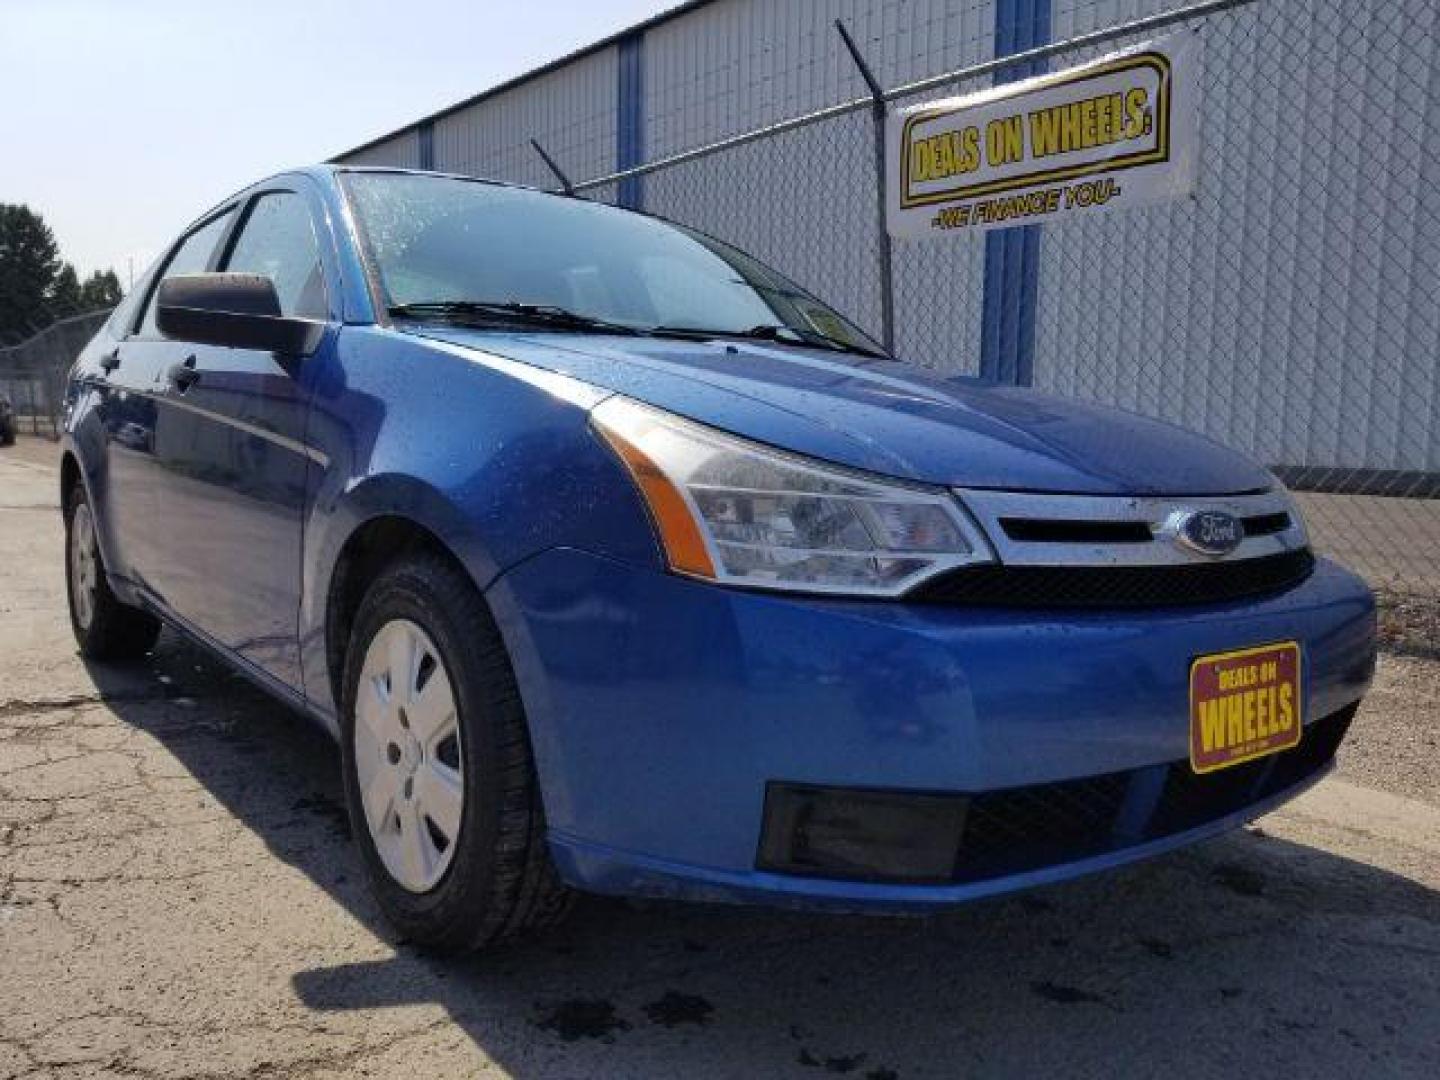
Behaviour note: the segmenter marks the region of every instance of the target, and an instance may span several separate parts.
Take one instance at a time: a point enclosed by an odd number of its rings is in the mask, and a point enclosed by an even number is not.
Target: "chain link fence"
[[[1399,609],[1408,597],[1440,598],[1440,440],[1440,211],[1424,195],[1438,180],[1436,6],[1427,1],[1264,0],[1197,23],[1205,45],[1201,78],[1200,177],[1193,199],[1045,229],[1041,246],[1034,369],[1037,387],[1110,403],[1209,433],[1271,465],[1300,494],[1318,546],[1361,571]],[[1127,311],[1115,318],[1118,297]]]
[[[20,344],[0,348],[0,392],[11,400],[17,419],[17,431],[58,438],[66,374],[80,352],[109,316],[109,308],[59,320]]]
[[[987,295],[986,238],[962,235],[931,241],[889,241],[878,221],[874,97],[864,96],[631,169],[574,184],[580,194],[603,202],[638,199],[645,209],[713,234],[759,256],[882,337],[889,300],[896,351],[904,359],[948,375],[981,374],[986,323],[1027,324],[1033,337],[1028,380],[1041,390],[1119,406],[1204,432],[1267,463],[1301,495],[1316,546],[1364,573],[1407,638],[1440,641],[1440,335],[1440,31],[1440,7],[1431,0],[1215,0],[1175,9],[1175,0],[1053,0],[1053,44],[879,93],[889,108],[979,90],[1035,70],[1058,70],[1181,28],[1200,34],[1200,175],[1194,196],[1179,202],[1024,227],[1034,295]],[[25,430],[55,431],[65,369],[105,313],[60,323],[23,345],[0,352],[0,387],[14,399]]]
[[[1184,27],[1202,36],[1200,174],[1195,195],[1179,202],[1033,226],[1034,298],[1005,296],[985,311],[985,236],[894,242],[892,274],[884,276],[871,100],[860,99],[575,186],[579,193],[613,202],[617,181],[642,178],[644,208],[734,243],[779,268],[880,336],[885,289],[893,298],[895,351],[904,359],[955,376],[979,374],[984,320],[1017,318],[1014,305],[1033,302],[1033,383],[1038,389],[1122,407],[1204,432],[1267,463],[1301,496],[1316,546],[1363,572],[1398,619],[1419,604],[1432,614],[1421,634],[1440,635],[1440,388],[1440,152],[1440,8],[1430,0],[1235,0],[1166,11],[1139,0],[1057,0],[1056,22],[1073,36],[1020,56],[1029,66],[993,61],[882,94],[890,107],[972,92],[1032,70],[1058,70]],[[1119,11],[1132,18],[1125,24],[1096,22]]]
[[[647,210],[719,237],[752,254],[815,291],[822,299],[867,327],[880,325],[881,280],[877,273],[878,243],[872,121],[868,113],[850,113],[739,145],[724,153],[657,172],[645,178],[644,205]],[[784,187],[784,197],[769,198],[778,180]],[[717,184],[717,172],[727,181]]]

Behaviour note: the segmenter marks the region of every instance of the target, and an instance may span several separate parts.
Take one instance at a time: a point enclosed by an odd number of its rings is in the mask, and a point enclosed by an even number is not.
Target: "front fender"
[[[313,388],[309,432],[313,463],[307,498],[300,632],[307,698],[321,716],[335,715],[325,646],[329,601],[337,562],[351,536],[377,517],[399,517],[428,531],[457,558],[479,589],[484,590],[505,570],[553,547],[572,547],[643,564],[659,565],[660,555],[646,512],[624,468],[588,425],[588,411],[603,395],[526,365],[399,332],[370,327],[346,327],[334,359],[320,358],[301,373]]]

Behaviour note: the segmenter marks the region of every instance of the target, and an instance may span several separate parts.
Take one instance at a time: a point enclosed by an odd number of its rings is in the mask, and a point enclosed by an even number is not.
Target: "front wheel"
[[[464,952],[559,920],[569,908],[570,894],[556,876],[546,846],[544,819],[522,705],[503,643],[482,597],[462,571],[438,555],[420,554],[393,564],[370,587],[357,615],[347,655],[342,712],[342,754],[348,810],[372,887],[384,913],[410,942],[440,952]]]

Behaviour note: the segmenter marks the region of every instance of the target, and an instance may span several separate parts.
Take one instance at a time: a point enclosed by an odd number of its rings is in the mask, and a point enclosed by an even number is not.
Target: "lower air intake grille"
[[[1221,603],[1288,590],[1305,580],[1314,571],[1314,556],[1305,549],[1251,559],[1170,566],[980,566],[958,569],[926,582],[905,596],[911,602],[954,605],[1029,608],[1142,608]]]
[[[898,883],[966,883],[998,878],[1077,861],[1181,833],[1238,813],[1314,777],[1332,761],[1356,711],[1353,705],[1307,725],[1298,747],[1204,775],[1195,775],[1188,760],[1085,778],[964,795],[855,790],[780,783],[768,784],[764,828],[756,865],[765,870],[802,876]]]
[[[954,879],[960,881],[982,880],[1072,861],[1192,829],[1230,815],[1308,779],[1332,760],[1355,713],[1353,706],[1308,725],[1298,747],[1208,774],[1195,774],[1186,760],[1166,765],[1159,800],[1128,836],[1121,824],[1121,809],[1132,783],[1141,782],[1135,771],[979,794],[970,798]]]

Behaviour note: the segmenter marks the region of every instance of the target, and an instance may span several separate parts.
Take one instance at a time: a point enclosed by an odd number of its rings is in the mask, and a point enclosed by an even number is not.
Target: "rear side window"
[[[106,333],[113,338],[122,338],[128,333],[128,329],[132,322],[136,305],[138,301],[138,295],[133,289],[125,294],[113,310],[105,325]]]
[[[155,309],[159,282],[165,278],[180,275],[205,272],[218,242],[228,228],[235,212],[231,208],[187,236],[177,248],[161,274],[157,276],[149,297],[140,333],[142,337],[160,337],[155,324]]]
[[[248,214],[225,266],[226,271],[262,274],[271,278],[275,286],[283,316],[325,319],[328,315],[323,276],[309,210],[303,198],[292,192],[274,192],[259,196]]]

